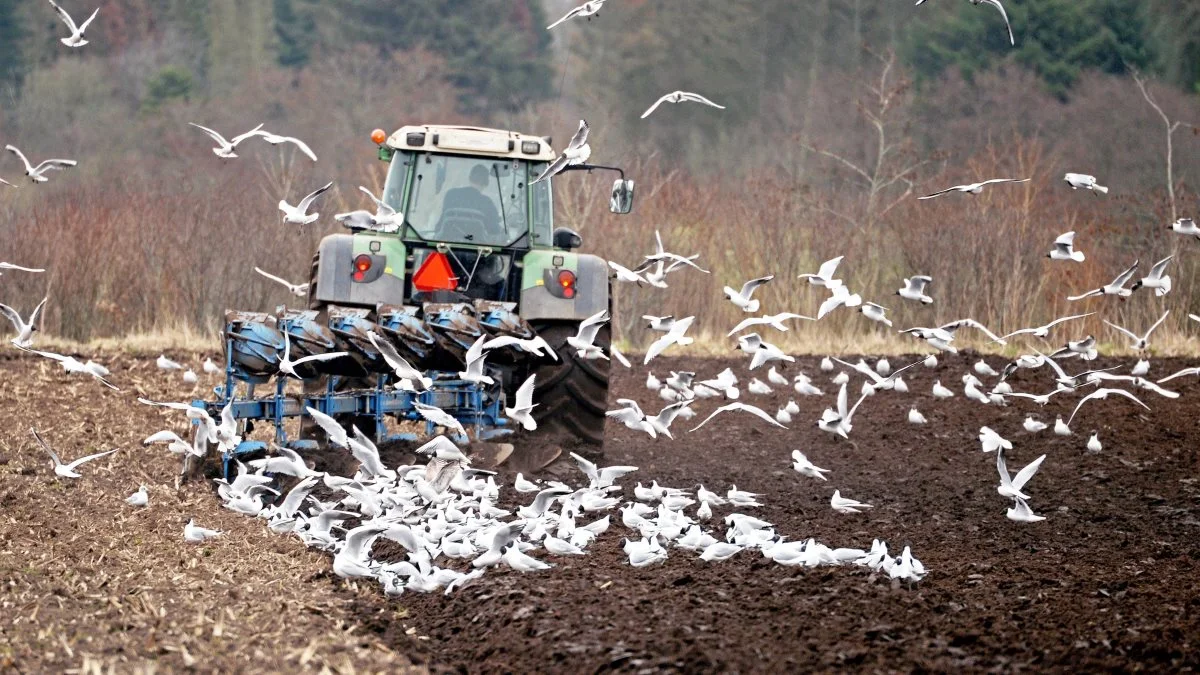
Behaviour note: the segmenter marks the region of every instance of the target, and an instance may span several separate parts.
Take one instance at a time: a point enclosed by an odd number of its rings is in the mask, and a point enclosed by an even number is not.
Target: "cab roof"
[[[501,157],[537,161],[552,161],[555,155],[546,138],[509,131],[469,126],[439,125],[410,125],[401,127],[386,140],[387,147],[400,150]]]

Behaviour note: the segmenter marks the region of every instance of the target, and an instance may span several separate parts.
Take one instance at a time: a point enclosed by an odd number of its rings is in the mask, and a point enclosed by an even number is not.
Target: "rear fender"
[[[316,300],[321,303],[355,306],[372,307],[382,304],[400,304],[404,301],[405,244],[397,237],[362,234],[336,234],[327,236],[321,242],[319,248],[319,264],[316,276]],[[361,255],[371,256],[371,266],[364,276],[362,282],[355,281],[355,259]]]
[[[555,250],[532,250],[523,258],[522,285],[520,303],[520,316],[528,321],[539,320],[582,320],[609,308],[608,268],[604,260],[594,255],[578,254]],[[555,296],[547,287],[554,284],[560,271],[570,270],[576,275],[575,296],[569,299]]]

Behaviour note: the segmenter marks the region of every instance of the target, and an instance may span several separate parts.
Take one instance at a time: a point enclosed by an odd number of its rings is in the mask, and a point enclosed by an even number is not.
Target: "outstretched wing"
[[[332,188],[334,183],[331,181],[324,186],[306,196],[298,205],[297,208],[301,213],[306,213],[314,201],[325,192]]]
[[[640,119],[644,119],[654,112],[659,106],[669,98],[673,94],[666,94],[657,100],[641,115]]]
[[[1160,279],[1163,277],[1166,267],[1173,258],[1173,256],[1169,256],[1154,264],[1149,273],[1147,278],[1154,279]]]
[[[214,130],[204,126],[189,122],[190,125],[203,131],[221,146],[231,145],[223,136]],[[28,167],[28,162],[26,162],[26,163]],[[22,159],[24,158],[22,154]]]
[[[1015,490],[1020,491],[1023,487],[1033,476],[1038,470],[1046,455],[1043,454],[1020,470],[1011,480],[1011,485]]]
[[[117,452],[117,448],[112,450],[106,451],[85,456],[74,460],[66,467],[69,469],[74,470],[83,464],[88,462]]]
[[[692,92],[681,92],[681,95],[684,100],[701,103],[718,109],[725,109],[725,106],[719,105],[703,96]]]
[[[750,280],[745,283],[742,288],[740,294],[744,298],[749,300],[758,287],[773,280],[774,275],[769,275],[759,278]]]
[[[45,451],[50,455],[56,466],[63,464],[60,459],[48,444],[42,438],[35,428],[31,428],[30,430],[36,440],[43,449]]]
[[[1010,38],[1010,44],[1015,47],[1015,39],[1009,19],[1003,6],[999,0],[983,0],[986,4],[990,4],[998,9],[1004,19]]]
[[[586,121],[581,119],[577,130],[568,143],[567,150],[574,151],[581,149],[587,142],[590,130],[590,127]]]
[[[1106,320],[1102,320],[1105,324],[1117,330],[1127,336],[1132,340],[1136,342],[1140,340],[1141,338],[1130,331],[1122,327],[1112,323]]]
[[[1113,286],[1122,287],[1129,282],[1139,266],[1140,261],[1135,261],[1135,263],[1129,268],[1116,277],[1112,283]]]
[[[65,23],[72,33],[80,32],[79,29],[70,15],[53,0],[48,0],[49,3],[58,14],[64,23]]]

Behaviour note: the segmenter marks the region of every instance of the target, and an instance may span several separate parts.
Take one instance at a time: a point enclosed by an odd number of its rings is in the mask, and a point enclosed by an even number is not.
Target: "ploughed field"
[[[1048,423],[1069,415],[1078,396],[1055,397],[1045,409],[1022,399],[1000,408],[966,400],[960,381],[977,356],[946,357],[935,370],[919,366],[903,374],[910,393],[881,392],[861,403],[848,442],[816,429],[816,421],[838,390],[813,358],[802,358],[785,373],[807,372],[826,395],[801,398],[789,388],[764,397],[747,393],[744,361],[660,357],[653,371],[695,370],[705,379],[730,365],[741,379],[743,400],[773,413],[794,397],[802,410],[785,432],[744,413],[722,414],[695,433],[687,433],[721,402],[701,399],[695,420],[675,420],[675,440],[653,439],[610,422],[604,464],[634,464],[641,469],[621,480],[627,499],[638,481],[692,490],[699,484],[722,495],[730,486],[762,494],[763,507],[738,510],[769,521],[788,539],[814,538],[831,547],[867,548],[878,537],[896,554],[907,544],[929,571],[920,583],[897,582],[856,565],[813,568],[782,566],[749,549],[723,562],[702,562],[697,553],[672,547],[664,564],[632,569],[620,547],[626,532],[614,510],[612,527],[577,558],[529,551],[555,568],[525,575],[499,566],[454,595],[410,593],[387,599],[375,583],[341,581],[329,571],[329,557],[222,508],[209,483],[173,487],[178,460],[160,448],[143,449],[139,440],[163,427],[183,431],[179,418],[135,403],[136,394],[181,401],[203,394],[154,368],[153,357],[112,356],[105,361],[122,393],[62,375],[56,365],[4,352],[0,365],[0,668],[27,672],[110,665],[126,671],[155,661],[160,669],[397,671],[405,668],[491,672],[906,670],[1194,670],[1200,662],[1200,383],[1192,376],[1163,385],[1183,395],[1175,401],[1137,390],[1152,412],[1119,397],[1088,403],[1078,412],[1071,437],[1022,430],[1029,413]],[[1025,489],[1043,523],[1015,523],[1004,517],[1011,501],[998,495],[995,455],[982,453],[976,436],[985,424],[1014,443],[1007,462],[1013,472],[1043,453],[1049,455]],[[60,483],[28,432],[35,425],[66,460],[117,446],[122,451],[83,467],[83,479]],[[664,403],[644,386],[645,370],[615,368],[611,399],[632,397],[650,412]],[[1043,394],[1054,386],[1047,371],[1021,371],[1009,379],[1016,390]],[[199,546],[182,542],[182,526],[190,517],[227,535]],[[793,448],[829,472],[827,483],[800,475],[790,468]],[[856,516],[835,513],[828,504],[834,490],[875,507]],[[150,507],[137,511],[122,502],[142,482],[150,488]],[[1154,359],[1150,378],[1193,365],[1195,360]],[[717,507],[709,528],[723,536],[728,506]],[[532,499],[505,488],[500,507],[514,507]],[[958,395],[942,401],[929,394],[936,378]],[[1084,446],[1092,430],[1099,432],[1104,450],[1090,454]],[[906,422],[914,404],[929,420],[923,427]],[[558,469],[558,478],[579,486],[583,474]],[[1132,365],[1133,359],[1103,359],[1089,366]],[[403,460],[404,448],[383,452],[389,465]],[[373,553],[384,560],[396,550],[384,541]],[[547,442],[536,435],[513,439],[517,446]],[[850,386],[852,404],[863,379],[855,374]],[[916,360],[912,355],[890,358],[894,367]],[[320,466],[345,464],[322,456]]]

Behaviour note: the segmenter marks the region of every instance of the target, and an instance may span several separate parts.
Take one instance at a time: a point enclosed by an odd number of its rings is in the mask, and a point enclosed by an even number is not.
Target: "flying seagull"
[[[1091,191],[1094,193],[1108,194],[1109,188],[1097,184],[1097,179],[1093,176],[1084,174],[1072,173],[1067,173],[1064,177],[1065,182],[1074,190],[1083,189]]]
[[[1001,13],[1006,25],[1010,39],[1010,44],[1015,47],[1015,37],[1005,9],[999,0],[969,0],[971,4],[977,6],[981,4],[988,4],[994,6]],[[915,4],[918,6],[924,3],[927,0],[917,0]]]
[[[531,184],[536,184],[563,171],[567,166],[581,164],[587,161],[591,154],[591,149],[587,142],[590,131],[590,127],[586,121],[581,119],[577,130],[562,153],[551,162]]]
[[[1133,265],[1124,271],[1119,275],[1110,283],[1098,289],[1093,290],[1077,296],[1068,296],[1067,301],[1076,301],[1091,297],[1098,297],[1110,295],[1118,297],[1123,300],[1132,294],[1132,290],[1123,287],[1132,279],[1132,278],[1138,267],[1140,261],[1136,261]]]
[[[88,41],[84,39],[83,34],[99,12],[99,8],[96,9],[83,24],[77,26],[71,16],[64,10],[53,0],[48,0],[50,4],[59,15],[70,31],[71,35],[60,40],[64,45],[75,48],[81,47],[87,45]]]
[[[227,140],[219,133],[209,128],[193,123],[188,124],[202,130],[216,142],[219,146],[212,150],[214,154],[224,159],[228,159],[237,158],[238,156],[235,152],[236,147],[242,142],[251,137],[258,135],[264,124],[261,124],[246,133],[236,136],[231,140]]]
[[[1171,311],[1167,310],[1143,335],[1139,336],[1128,330],[1122,327],[1105,320],[1103,322],[1128,337],[1131,341],[1131,348],[1137,351],[1144,351],[1148,348],[1150,335],[1163,323]]]
[[[1110,394],[1122,396],[1131,400],[1137,403],[1147,410],[1151,409],[1129,392],[1121,389],[1104,388],[1100,388],[1080,399],[1076,407],[1066,422],[1068,428],[1074,417],[1083,404],[1090,400],[1106,399]]]
[[[606,0],[591,0],[570,10],[567,14],[547,27],[548,31],[570,19],[577,17],[586,17],[589,22],[590,17],[598,13]]]
[[[25,175],[29,177],[34,183],[43,183],[49,180],[45,173],[52,170],[62,170],[69,167],[73,167],[77,165],[76,160],[62,159],[48,159],[43,161],[35,167],[31,164],[22,151],[12,145],[6,145],[6,149],[14,154],[21,160],[25,167]]]
[[[41,273],[46,271],[44,269],[36,268],[29,268],[5,262],[0,262],[0,270],[14,270],[35,273]],[[0,275],[2,275],[1,271]]]
[[[953,192],[974,194],[977,195],[983,192],[984,187],[991,184],[1008,183],[1020,183],[1029,181],[1029,178],[1023,179],[1016,179],[1004,178],[1002,179],[992,179],[977,183],[955,186],[923,197],[919,197],[919,200],[925,200],[935,198]]]
[[[844,283],[840,280],[832,278],[844,256],[839,256],[826,261],[820,265],[817,273],[813,274],[809,273],[801,274],[798,278],[806,279],[810,285],[825,287],[831,289]]]
[[[278,368],[280,373],[287,375],[291,375],[299,379],[305,379],[295,371],[296,367],[311,362],[320,362],[333,360],[350,354],[344,351],[309,355],[295,360],[291,360],[289,331],[284,330],[283,333],[285,343],[284,352],[280,360]]]
[[[292,284],[286,280],[268,273],[257,267],[253,267],[255,271],[266,278],[276,282],[287,288],[292,295],[299,297],[305,297],[309,289],[309,283],[299,284]]]
[[[757,407],[739,402],[734,402],[727,405],[719,407],[704,420],[690,431],[694,432],[718,415],[723,412],[738,411],[742,411],[750,413],[777,427],[786,429],[786,427],[778,422],[770,415],[761,409]]]
[[[1074,250],[1073,243],[1075,235],[1075,231],[1069,231],[1059,236],[1054,243],[1054,249],[1046,256],[1053,260],[1082,262],[1086,259],[1084,253]]]
[[[660,98],[641,115],[641,119],[645,119],[650,115],[664,102],[674,103],[689,102],[695,102],[704,104],[719,109],[725,109],[725,106],[719,105],[701,95],[689,92],[681,91],[676,91],[665,95]]]
[[[905,299],[917,301],[923,304],[931,304],[934,300],[925,293],[925,289],[933,281],[930,276],[921,275],[903,279],[904,286],[895,293]]]
[[[1197,226],[1193,218],[1179,218],[1176,222],[1169,226],[1172,231],[1187,236],[1193,236],[1200,240],[1200,226]]]
[[[1153,289],[1156,297],[1160,297],[1169,293],[1172,288],[1172,280],[1170,276],[1165,274],[1166,268],[1173,258],[1173,256],[1169,256],[1154,264],[1150,272],[1147,276],[1136,282],[1131,286],[1130,290],[1135,291],[1143,287]]]
[[[307,213],[314,201],[333,186],[333,181],[304,197],[294,208],[284,200],[280,201],[278,207],[283,214],[283,222],[298,225],[306,225],[315,222],[319,217],[319,213]]]
[[[64,464],[53,450],[41,437],[36,430],[31,428],[31,432],[43,450],[49,454],[54,464],[54,472],[57,476],[65,478],[78,478],[82,476],[76,470],[85,463],[117,452],[116,449],[98,453],[79,458],[68,464]]]
[[[537,426],[536,422],[530,413],[537,404],[533,402],[533,396],[536,374],[529,376],[517,390],[515,394],[515,401],[513,407],[505,407],[504,412],[506,417],[521,424],[524,429],[528,431],[536,430]]]
[[[727,286],[722,289],[725,294],[732,303],[746,313],[753,313],[758,311],[760,304],[758,300],[752,299],[752,295],[758,287],[771,281],[775,275],[769,275],[767,276],[750,280],[745,283],[739,291]]]
[[[23,349],[31,346],[33,341],[33,333],[37,331],[38,317],[49,297],[45,297],[36,307],[27,322],[23,320],[17,311],[6,305],[0,303],[0,315],[4,316],[13,324],[17,331],[17,336],[11,340],[12,344]]]
[[[1095,312],[1090,312],[1085,314],[1068,316],[1059,318],[1047,324],[1037,327],[1021,329],[1000,337],[1002,341],[1010,337],[1023,334],[1030,334],[1036,337],[1043,338],[1048,337],[1050,328],[1065,322],[1086,317],[1095,314]]]
[[[296,146],[299,150],[313,161],[317,162],[317,157],[308,145],[301,140],[293,137],[279,135],[264,131],[257,131],[255,135],[260,136],[265,141],[270,144],[275,145],[290,143]]]

